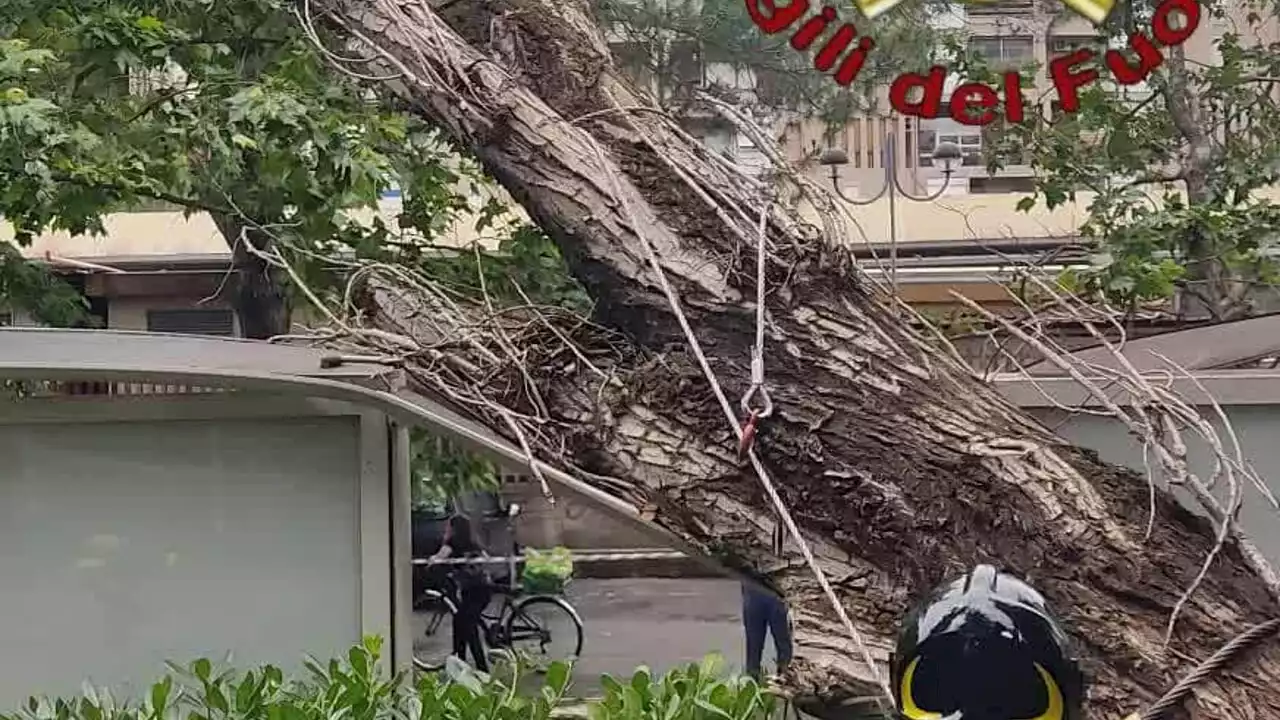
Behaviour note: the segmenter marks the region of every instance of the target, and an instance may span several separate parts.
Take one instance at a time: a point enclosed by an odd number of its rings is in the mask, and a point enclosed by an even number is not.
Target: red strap
[[[744,424],[743,432],[738,451],[739,459],[745,458],[748,454],[752,447],[756,433],[759,419],[759,412],[753,409]]]

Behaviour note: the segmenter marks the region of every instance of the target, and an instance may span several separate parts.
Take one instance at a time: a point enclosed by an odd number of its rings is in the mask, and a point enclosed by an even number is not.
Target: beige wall
[[[1051,213],[1038,209],[1030,213],[1016,213],[1015,206],[1021,195],[947,196],[930,203],[915,203],[899,200],[899,240],[908,241],[1019,237],[1038,238],[1072,235],[1084,217],[1084,200]],[[27,255],[40,258],[46,251],[62,257],[85,259],[176,254],[226,254],[226,247],[206,217],[197,215],[184,222],[178,213],[139,213],[111,216],[108,220],[109,235],[101,238],[73,238],[63,233],[52,233],[39,238]],[[868,206],[848,206],[852,218],[873,241],[884,239],[888,226],[888,202],[882,199]],[[478,238],[470,222],[460,222],[453,227],[444,242],[463,246]],[[850,242],[862,242],[856,226],[850,228]]]
[[[179,310],[196,308],[198,301],[187,297],[151,297],[149,298],[114,298],[109,300],[108,321],[108,329],[147,331],[147,312],[153,310]],[[225,303],[209,303],[201,306],[210,309],[224,309],[228,307]],[[239,330],[237,322],[237,336]]]
[[[104,220],[108,234],[98,237],[74,236],[62,231],[46,233],[38,237],[23,253],[29,257],[40,258],[50,254],[56,257],[89,260],[108,260],[112,258],[181,255],[229,255],[227,245],[208,214],[197,214],[185,219],[182,212],[137,212],[112,214]],[[487,242],[493,238],[478,236],[474,229],[475,215],[468,215],[449,228],[434,242],[444,245],[464,245],[476,239]],[[393,227],[400,206],[398,201],[384,201],[382,208],[383,220]],[[0,242],[13,242],[13,232],[10,224],[0,221]],[[521,209],[517,208],[503,217],[504,221],[518,221],[528,217]],[[367,222],[375,216],[372,211],[351,212],[353,218]],[[500,192],[491,190],[477,196],[474,204],[478,207],[490,196]]]
[[[1039,206],[1030,212],[1017,212],[1016,205],[1022,194],[995,194],[944,196],[932,202],[920,203],[899,199],[897,212],[899,242],[921,241],[1059,238],[1073,237],[1086,217],[1092,193],[1080,193],[1075,201],[1050,212]],[[108,224],[111,234],[102,238],[72,238],[60,232],[40,237],[28,255],[39,257],[46,251],[68,258],[102,258],[192,253],[226,253],[226,247],[206,217],[196,216],[183,221],[179,213],[142,213],[110,216]],[[881,242],[888,238],[889,216],[887,200],[883,198],[867,206],[846,205],[849,220],[847,243]],[[475,234],[472,220],[456,223],[443,241],[462,246],[474,240],[492,240]],[[1259,194],[1280,202],[1280,189],[1270,187]],[[825,184],[829,183],[821,169],[813,168],[810,173]],[[810,209],[804,212],[815,221],[818,215]]]
[[[1075,202],[1065,204],[1051,212],[1039,204],[1029,212],[1019,212],[1015,207],[1024,194],[996,194],[945,196],[930,202],[915,202],[899,199],[897,208],[898,240],[904,242],[967,240],[1068,238],[1074,236],[1088,216],[1088,206],[1094,194],[1079,192]],[[873,242],[888,240],[889,208],[886,199],[864,206],[844,205],[850,217],[847,241],[855,244],[863,242],[863,236]],[[1280,199],[1280,188],[1268,188],[1258,194],[1273,199]],[[821,177],[825,186],[830,181],[815,169],[815,179]],[[810,209],[806,214],[816,220],[817,214]]]
[[[48,252],[56,256],[86,259],[131,256],[204,254],[227,253],[227,247],[208,215],[200,214],[184,219],[181,212],[114,213],[104,220],[108,235],[98,237],[84,236],[74,237],[63,231],[46,233],[36,238],[32,245],[23,252],[29,257],[44,257]],[[13,238],[12,227],[7,223],[0,221],[0,241],[11,242]]]

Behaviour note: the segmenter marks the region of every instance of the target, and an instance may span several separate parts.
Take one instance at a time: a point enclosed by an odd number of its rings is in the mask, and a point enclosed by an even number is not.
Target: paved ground
[[[583,579],[574,581],[569,588],[568,598],[581,614],[585,627],[583,654],[575,672],[575,696],[590,696],[598,693],[600,674],[629,675],[637,665],[647,665],[656,673],[687,662],[697,661],[710,652],[719,652],[735,668],[741,666],[743,651],[743,633],[740,622],[740,591],[737,581],[718,579]],[[425,652],[438,652],[449,645],[450,629],[444,626],[431,640],[419,640],[416,647]],[[425,623],[423,616],[418,615],[419,639]],[[772,650],[766,649],[766,666],[772,662]]]

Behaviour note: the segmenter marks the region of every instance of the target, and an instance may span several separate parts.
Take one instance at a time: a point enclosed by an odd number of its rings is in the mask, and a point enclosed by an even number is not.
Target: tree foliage
[[[535,227],[503,219],[504,206],[495,199],[475,208],[490,186],[476,164],[455,152],[434,129],[374,91],[379,87],[335,72],[282,0],[63,0],[9,2],[0,25],[0,213],[12,226],[19,247],[48,230],[64,230],[74,235],[103,234],[108,213],[165,207],[213,215],[232,249],[252,243],[251,261],[278,254],[315,293],[340,290],[350,261],[371,260],[421,266],[462,292],[477,293],[482,285],[499,305],[522,303],[522,292],[538,301],[590,310],[586,296],[569,278],[556,248]],[[41,265],[24,260],[18,246],[0,243],[0,299],[47,325],[68,326],[86,322],[84,297]],[[416,437],[415,474],[447,493],[497,481],[491,467],[436,440]],[[437,247],[436,241],[466,213],[479,209],[476,227],[494,250]],[[373,213],[384,190],[400,188],[403,202],[393,224]],[[268,265],[272,285],[286,285],[291,277]]]
[[[306,269],[314,258],[387,256],[422,245],[451,223],[481,179],[473,167],[460,166],[432,129],[351,78],[334,73],[281,0],[207,1],[79,0],[45,1],[8,3],[0,53],[0,213],[13,225],[19,245],[49,229],[62,229],[74,234],[102,234],[104,215],[159,203],[214,216],[232,249],[250,244],[258,261],[262,252],[289,252]],[[405,201],[397,228],[358,219],[352,211],[376,209],[381,193],[394,185],[402,189]],[[14,293],[9,300],[38,309],[41,298]]]
[[[1268,41],[1267,25],[1276,23],[1273,11],[1259,4],[1206,3],[1196,36],[1211,33],[1210,23],[1231,28],[1213,43],[1218,60],[1208,63],[1187,57],[1186,47],[1165,48],[1164,63],[1148,77],[1144,87],[1125,88],[1114,83],[1098,57],[1086,65],[1098,70],[1103,80],[1080,92],[1080,111],[1050,121],[1007,128],[992,149],[992,168],[1028,161],[1038,174],[1036,192],[1018,204],[1025,211],[1041,202],[1050,209],[1091,196],[1080,234],[1097,247],[1092,266],[1063,278],[1072,289],[1103,297],[1122,307],[1169,297],[1179,290],[1202,306],[1213,320],[1227,320],[1249,315],[1260,290],[1274,284],[1277,269],[1270,253],[1280,232],[1280,205],[1259,193],[1280,179],[1280,96],[1276,93],[1280,67],[1280,44]],[[1129,5],[1104,30],[1114,47],[1135,30],[1148,30],[1152,2]]]
[[[796,28],[770,37],[754,26],[741,0],[593,0],[593,6],[603,26],[609,28],[618,61],[633,75],[648,81],[662,107],[684,114],[696,107],[696,90],[703,89],[749,108],[762,117],[819,118],[834,128],[859,115],[888,111],[880,103],[880,90],[905,67],[926,67],[939,58],[942,38],[950,36],[929,20],[935,14],[948,11],[949,2],[907,3],[875,21],[867,21],[851,3],[831,3],[837,18],[831,28],[847,21],[876,43],[857,79],[848,88],[837,85],[829,74],[815,70],[812,59],[832,30],[828,30],[808,51],[798,52],[788,43]],[[818,13],[824,3],[812,2],[808,16]],[[760,0],[760,7],[768,13],[768,0]]]
[[[527,658],[507,653],[492,674],[480,672],[453,656],[441,673],[415,675],[400,668],[387,672],[383,638],[368,635],[339,658],[305,658],[299,672],[290,673],[277,666],[231,667],[202,658],[182,663],[168,661],[168,671],[134,697],[118,697],[115,690],[84,683],[82,695],[59,698],[33,696],[21,708],[0,708],[0,720],[102,720],[145,720],[167,717],[217,717],[226,720],[258,720],[263,717],[296,720],[324,717],[376,720],[389,717],[428,720],[541,720],[578,715],[577,709],[592,720],[767,720],[775,715],[779,699],[745,675],[729,672],[723,658],[715,655],[656,674],[643,665],[628,677],[601,676],[602,698],[583,703],[576,688],[573,664],[556,660],[535,675]]]
[[[410,469],[412,476],[412,499],[415,507],[443,507],[446,500],[470,491],[496,491],[500,481],[498,468],[492,461],[458,447],[456,443],[416,428],[411,431]]]

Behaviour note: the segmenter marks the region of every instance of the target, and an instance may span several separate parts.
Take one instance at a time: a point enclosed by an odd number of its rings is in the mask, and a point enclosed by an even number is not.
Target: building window
[[[998,177],[975,177],[969,179],[969,192],[973,194],[998,194],[1029,193],[1034,191],[1035,185],[1035,177],[1025,176],[1000,176]]]
[[[1002,0],[998,2],[980,2],[966,3],[964,7],[967,14],[978,16],[983,15],[1024,14],[1030,11],[1033,6],[1032,0]]]
[[[147,310],[147,330],[151,332],[231,337],[235,336],[234,316],[231,310],[215,309],[178,309],[174,310]]]
[[[938,144],[951,143],[957,146],[961,153],[962,159],[961,166],[982,166],[984,163],[982,155],[982,139],[980,134],[974,133],[972,134],[941,134],[936,136]],[[934,147],[930,147],[931,154]],[[923,132],[922,134],[922,146],[923,144]],[[922,162],[922,166],[927,166]]]
[[[919,167],[932,167],[933,163],[932,156],[937,144],[936,133],[933,129],[926,129],[922,127],[919,132],[918,137],[918,153],[917,158]]]
[[[987,64],[994,68],[1016,68],[1032,63],[1034,59],[1034,45],[1033,38],[1029,36],[1013,36],[979,37],[975,36],[969,40],[969,50],[972,55],[982,58]]]
[[[702,140],[708,149],[730,159],[735,158],[738,145],[735,136],[737,131],[733,128],[717,127],[712,127],[705,130]]]
[[[982,166],[984,163],[982,155],[982,137],[979,133],[965,134],[948,133],[938,134],[935,130],[920,128],[918,135],[918,167],[933,167],[942,165],[933,161],[933,154],[940,143],[951,143],[957,146],[961,153],[961,166]]]
[[[1046,55],[1051,60],[1057,57],[1070,54],[1080,49],[1089,49],[1101,54],[1106,48],[1106,38],[1089,35],[1063,35],[1049,37],[1046,42]]]

